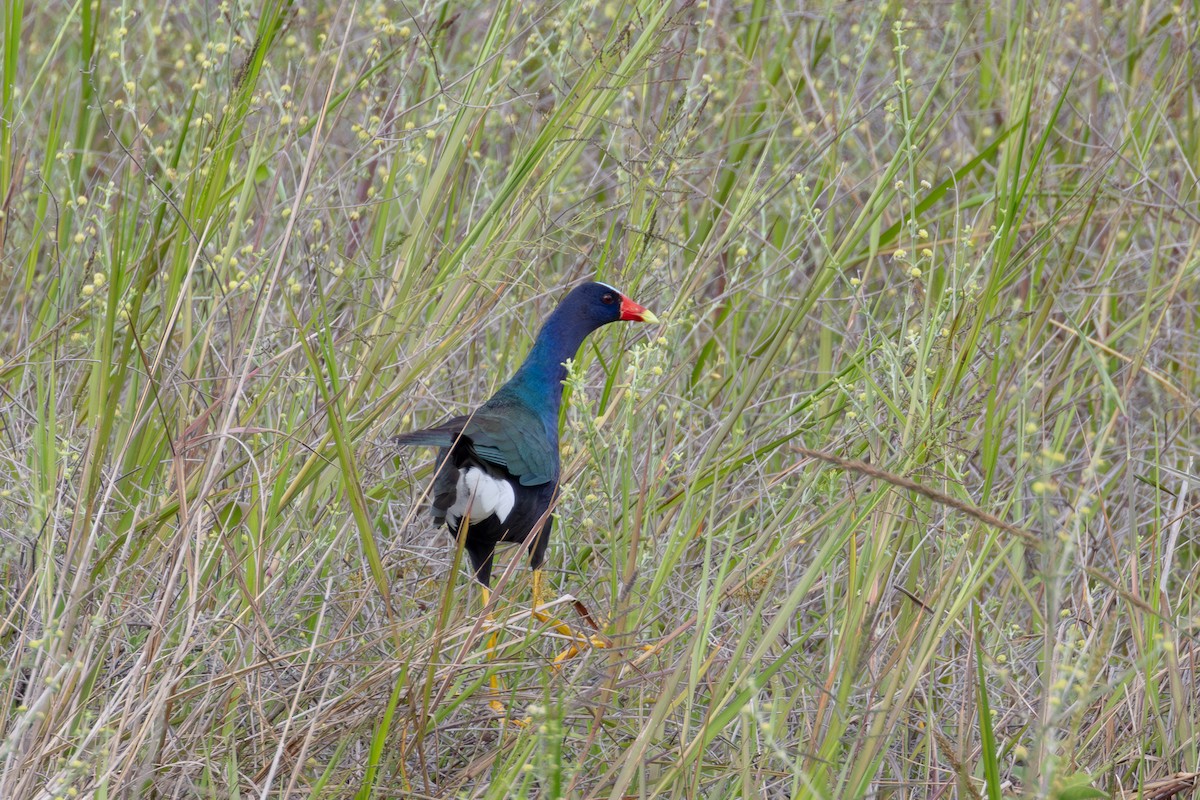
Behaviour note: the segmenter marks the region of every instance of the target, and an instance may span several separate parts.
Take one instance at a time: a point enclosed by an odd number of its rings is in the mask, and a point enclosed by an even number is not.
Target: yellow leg
[[[500,689],[498,677],[493,673],[488,679],[489,689],[489,708],[502,717],[502,724],[509,721],[516,726],[523,728],[528,726],[529,718],[521,719],[509,718],[507,708],[500,699]],[[494,618],[490,611],[485,615],[491,630],[486,642],[486,659],[490,661],[495,659],[499,628],[494,625]],[[490,590],[486,587],[482,587],[481,592],[483,607],[486,609],[490,603]]]
[[[554,617],[542,610],[543,601],[543,574],[541,569],[534,569],[533,574],[533,616],[543,623],[547,624],[557,632],[572,641],[571,645],[561,653],[556,656],[553,663],[558,666],[578,654],[583,647],[589,646],[597,648],[606,648],[612,646],[609,641],[601,637],[589,635],[575,630],[566,623]]]
[[[507,716],[507,709],[499,699],[499,683],[496,675],[492,673],[489,677],[490,696],[489,707],[495,712],[503,716]],[[492,625],[492,630],[487,639],[486,646],[486,657],[489,661],[495,659],[498,630]],[[490,605],[490,590],[486,587],[482,587],[482,604],[485,609]],[[489,610],[486,615],[488,623],[494,623],[493,616]]]

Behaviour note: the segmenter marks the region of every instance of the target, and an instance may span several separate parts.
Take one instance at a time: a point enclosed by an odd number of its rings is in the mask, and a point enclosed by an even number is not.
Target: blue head
[[[589,282],[576,287],[564,298],[543,327],[543,333],[553,325],[558,329],[558,335],[566,336],[568,332],[577,336],[579,345],[588,334],[605,324],[618,321],[658,322],[657,318],[644,307],[636,303],[611,286],[598,282]]]
[[[605,283],[589,282],[576,287],[565,297],[543,325],[526,360],[502,390],[514,393],[525,402],[552,410],[556,415],[561,396],[561,382],[567,376],[563,362],[575,357],[585,338],[592,332],[608,323],[622,321],[658,322],[656,315]]]

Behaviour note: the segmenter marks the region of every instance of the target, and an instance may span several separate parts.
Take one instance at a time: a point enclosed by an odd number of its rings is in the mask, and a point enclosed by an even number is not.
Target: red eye
[[[615,296],[611,293],[605,293],[601,298],[601,302],[607,305],[610,305],[616,302]]]

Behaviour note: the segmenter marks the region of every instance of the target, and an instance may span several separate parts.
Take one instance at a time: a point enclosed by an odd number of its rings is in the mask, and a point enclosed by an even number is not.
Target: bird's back
[[[431,493],[431,515],[436,526],[444,525],[457,538],[465,519],[467,528],[465,546],[478,579],[487,584],[491,570],[492,552],[498,542],[523,543],[535,528],[540,531],[531,548],[531,559],[536,565],[542,562],[551,524],[549,510],[556,493],[560,467],[556,430],[548,430],[538,414],[504,398],[498,403],[487,403],[470,416],[458,417],[434,427],[404,434],[393,439],[397,444],[437,446],[439,450]]]

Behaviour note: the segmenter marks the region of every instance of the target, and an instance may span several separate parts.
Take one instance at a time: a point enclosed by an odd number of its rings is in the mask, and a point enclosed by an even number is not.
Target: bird
[[[604,282],[587,282],[573,288],[544,322],[522,366],[490,398],[472,412],[423,429],[400,434],[391,440],[396,446],[426,446],[438,448],[429,509],[436,528],[444,525],[457,541],[461,537],[475,578],[481,586],[484,609],[490,605],[490,582],[497,544],[529,542],[529,557],[533,575],[532,604],[534,616],[572,639],[571,655],[585,642],[604,647],[602,640],[580,634],[541,610],[544,590],[543,567],[553,523],[552,510],[562,475],[558,428],[567,361],[574,358],[587,336],[603,326],[620,320],[658,324],[655,314]],[[499,711],[504,707],[493,699],[492,707]],[[494,648],[494,633],[488,649]]]

